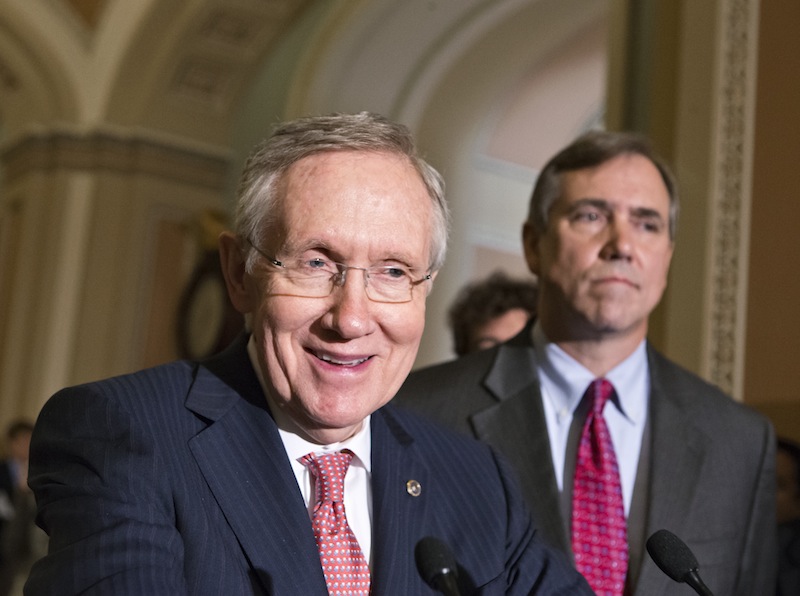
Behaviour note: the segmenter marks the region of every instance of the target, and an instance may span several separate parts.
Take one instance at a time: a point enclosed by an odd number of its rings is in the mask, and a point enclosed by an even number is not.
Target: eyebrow
[[[664,218],[661,213],[657,210],[652,208],[646,207],[638,207],[630,210],[631,214],[636,217],[646,219],[656,219],[660,221],[664,221]]]
[[[610,212],[614,211],[611,200],[587,197],[574,201],[568,208],[568,212],[572,212],[582,207],[590,206]],[[649,207],[633,207],[627,211],[632,216],[642,219],[656,219],[661,221],[665,220],[661,213],[656,209]]]
[[[328,241],[314,237],[295,243],[286,243],[278,252],[282,254],[286,252],[287,255],[292,256],[300,255],[310,250],[319,251],[327,254],[329,259],[341,263],[346,264],[346,260],[338,250],[334,248]],[[403,263],[412,269],[420,271],[427,270],[428,265],[417,266],[413,264],[413,260],[409,254],[404,253],[397,251],[393,251],[376,260],[373,264],[379,263],[392,262]]]
[[[309,238],[299,242],[295,241],[285,241],[280,248],[280,250],[295,255],[303,253],[310,250],[318,250],[322,252],[328,252],[332,249],[329,244],[321,239],[315,238]]]
[[[569,204],[567,210],[572,211],[581,207],[590,206],[610,211],[612,210],[610,201],[604,199],[587,197],[579,199]]]

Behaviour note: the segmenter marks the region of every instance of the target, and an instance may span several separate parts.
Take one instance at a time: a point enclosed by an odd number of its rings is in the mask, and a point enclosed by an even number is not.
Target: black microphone
[[[415,560],[420,575],[427,584],[435,590],[447,596],[461,596],[457,584],[457,564],[454,556],[447,545],[437,538],[429,536],[421,539],[415,547]]]
[[[699,564],[695,556],[686,544],[674,534],[662,528],[649,537],[646,544],[647,550],[651,557],[661,570],[673,580],[680,583],[686,583],[693,588],[695,592],[701,596],[714,596],[703,582],[698,573]]]

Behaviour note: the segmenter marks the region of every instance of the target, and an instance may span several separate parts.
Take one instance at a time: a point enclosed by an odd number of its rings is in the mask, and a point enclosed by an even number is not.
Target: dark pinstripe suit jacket
[[[761,416],[728,398],[722,392],[648,348],[651,389],[649,412],[650,435],[648,473],[641,492],[638,479],[633,504],[641,508],[643,527],[638,528],[640,550],[634,554],[635,594],[642,596],[667,596],[693,593],[689,587],[677,585],[656,567],[642,547],[647,536],[664,527],[684,539],[699,559],[701,575],[716,596],[758,596],[774,594],[776,562],[774,471],[775,461],[775,438],[771,425]],[[546,541],[569,553],[569,540],[561,511],[536,368],[536,358],[529,327],[502,346],[412,373],[394,400],[491,445],[506,456],[517,471],[525,497]]]
[[[27,594],[208,595],[272,594],[310,596],[327,594],[308,514],[278,434],[245,351],[245,341],[238,341],[225,354],[200,365],[181,362],[61,391],[48,402],[39,417],[32,442],[31,483],[38,500],[39,522],[51,537],[50,554],[36,564],[26,585]],[[462,569],[465,594],[590,594],[563,556],[542,546],[518,491],[506,468],[487,447],[388,406],[372,415],[373,593],[377,595],[433,594],[416,572],[413,554],[416,541],[431,534],[450,544]],[[421,495],[413,497],[405,487],[412,478],[422,485]]]

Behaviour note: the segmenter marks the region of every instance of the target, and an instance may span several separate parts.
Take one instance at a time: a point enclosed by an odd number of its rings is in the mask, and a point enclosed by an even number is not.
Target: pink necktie
[[[608,428],[602,415],[605,404],[614,391],[612,384],[604,379],[597,379],[590,384],[586,395],[592,394],[593,403],[584,425],[579,446],[574,480],[572,510],[572,544],[577,570],[582,573],[598,596],[621,596],[624,589],[628,563],[627,529],[617,461]]]
[[[353,455],[349,450],[330,454],[318,456],[312,453],[303,457],[301,461],[316,478],[315,489],[316,503],[312,518],[312,525],[329,593],[332,596],[367,596],[370,591],[370,575],[369,568],[358,542],[346,519],[343,497],[345,476]]]

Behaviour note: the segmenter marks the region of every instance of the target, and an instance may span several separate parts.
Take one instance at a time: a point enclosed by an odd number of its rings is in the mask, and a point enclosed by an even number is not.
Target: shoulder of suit
[[[176,361],[133,372],[63,388],[52,397],[84,395],[85,396],[95,395],[110,399],[128,398],[135,397],[137,402],[145,404],[155,399],[163,405],[166,394],[173,392],[183,396],[195,377],[197,365],[187,361]]]
[[[742,420],[746,424],[768,425],[769,423],[765,417],[751,407],[735,400],[716,385],[669,359],[648,344],[648,357],[650,368],[651,381],[656,398],[674,399],[681,408],[693,410],[699,422],[707,416],[709,421],[718,419],[720,415]]]
[[[489,452],[488,446],[465,434],[452,429],[433,418],[417,411],[392,402],[379,409],[373,416],[377,415],[382,416],[387,426],[396,434],[401,431],[409,440],[418,442],[428,447],[432,445],[447,446],[451,448]]]
[[[483,375],[491,368],[501,348],[500,346],[476,352],[443,362],[425,366],[414,370],[409,375],[408,380],[413,383],[428,382],[440,380],[446,383],[452,379],[465,377],[472,378]]]

